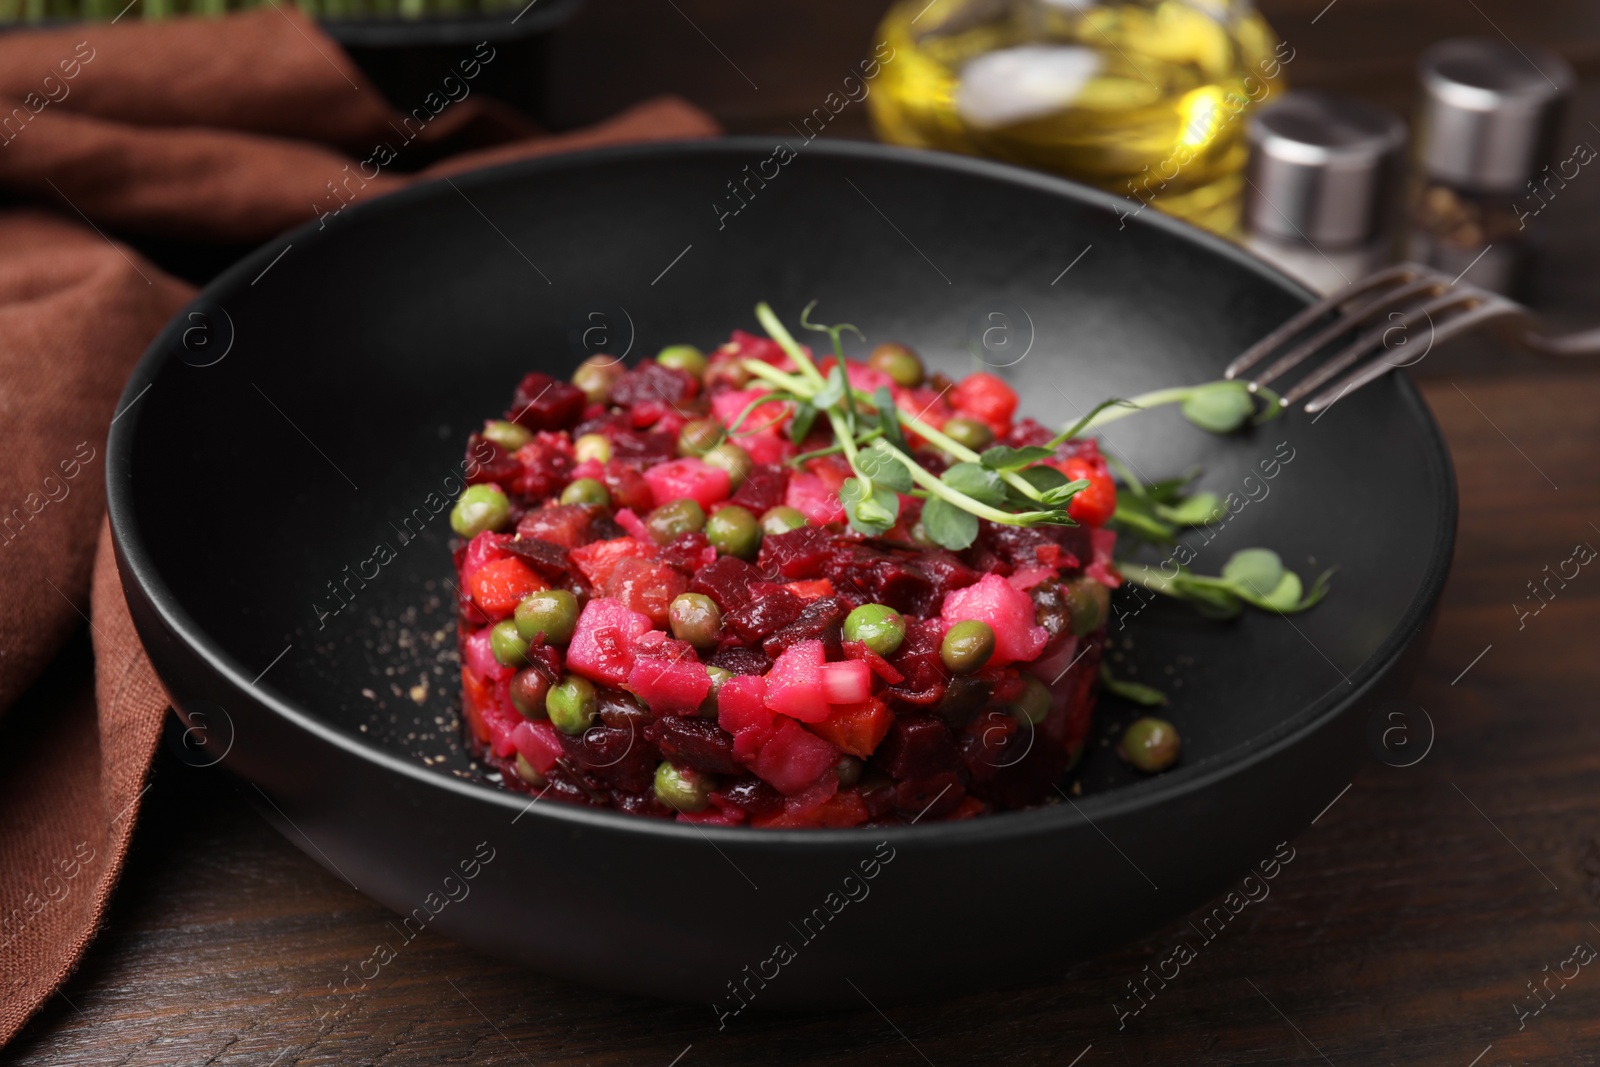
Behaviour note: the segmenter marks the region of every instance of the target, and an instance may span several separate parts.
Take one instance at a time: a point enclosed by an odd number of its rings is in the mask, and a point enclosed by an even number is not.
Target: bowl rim
[[[189,313],[252,281],[292,244],[305,250],[331,237],[316,219],[263,244],[214,278],[177,312],[145,350],[123,390],[107,440],[106,484],[109,521],[125,592],[134,585],[162,622],[212,673],[280,719],[359,760],[429,787],[571,828],[669,840],[710,840],[743,850],[825,850],[843,843],[880,839],[896,844],[972,844],[1060,831],[1178,801],[1243,772],[1315,732],[1365,698],[1424,629],[1442,591],[1452,558],[1458,515],[1457,487],[1446,443],[1431,413],[1407,375],[1394,375],[1402,408],[1417,421],[1428,443],[1424,464],[1440,486],[1431,556],[1410,604],[1376,650],[1351,673],[1346,690],[1330,689],[1268,729],[1194,766],[1059,804],[953,822],[827,829],[767,829],[697,825],[557,802],[542,805],[508,789],[434,770],[331,724],[296,702],[256,685],[249,670],[218,645],[176,599],[147,550],[135,519],[131,443],[142,413],[130,406],[166,369]],[[746,161],[749,154],[770,152],[778,138],[739,136],[615,146],[511,162],[413,185],[346,209],[351,216],[379,216],[465,189],[569,170],[639,164],[686,156],[726,156]],[[969,176],[1038,190],[1121,215],[1130,201],[1067,179],[985,159],[925,150],[822,138],[805,144],[799,151],[839,162],[887,163]],[[1271,264],[1224,239],[1159,212],[1138,211],[1131,222],[1164,230],[1257,275],[1265,282],[1309,304],[1316,295]]]

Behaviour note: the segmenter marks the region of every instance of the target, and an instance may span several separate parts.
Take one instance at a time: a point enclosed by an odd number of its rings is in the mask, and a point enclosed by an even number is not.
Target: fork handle
[[[1589,330],[1553,337],[1532,330],[1523,336],[1522,344],[1532,351],[1546,356],[1565,357],[1600,355],[1600,327]]]

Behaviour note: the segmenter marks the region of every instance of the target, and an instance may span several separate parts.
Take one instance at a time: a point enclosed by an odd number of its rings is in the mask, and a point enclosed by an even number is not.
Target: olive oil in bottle
[[[1236,232],[1246,156],[1247,110],[1283,88],[1283,69],[1294,56],[1245,0],[904,0],[890,9],[878,33],[894,50],[868,100],[877,134],[887,142],[979,155],[1059,173],[1130,199],[1129,215],[1151,206],[1226,235]]]

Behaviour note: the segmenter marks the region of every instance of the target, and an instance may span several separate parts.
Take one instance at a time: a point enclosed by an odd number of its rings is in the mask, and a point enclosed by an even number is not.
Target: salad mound
[[[953,551],[931,536],[924,521],[934,496],[888,474],[873,478],[897,486],[891,521],[874,525],[851,513],[853,466],[818,407],[766,382],[754,365],[793,375],[798,361],[779,342],[738,331],[709,357],[681,345],[631,369],[605,356],[588,360],[568,383],[534,371],[519,383],[507,412],[469,440],[474,473],[454,512],[464,720],[475,753],[513,789],[577,803],[702,824],[828,828],[964,817],[1044,803],[1081,751],[1095,704],[1109,590],[1120,582],[1111,562],[1116,486],[1093,440],[1061,440],[1032,419],[1015,419],[1016,394],[996,375],[928,376],[909,348],[882,344],[866,362],[830,356],[812,364],[824,380],[846,383],[862,414],[915,416],[911,424],[971,449],[1037,449],[1051,485],[1076,484],[1057,521],[1028,525],[976,518],[970,544]],[[902,439],[923,475],[949,474],[954,457],[910,431]]]

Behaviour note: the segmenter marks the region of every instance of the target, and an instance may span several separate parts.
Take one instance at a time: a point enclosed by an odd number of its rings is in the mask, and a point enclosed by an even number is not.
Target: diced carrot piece
[[[829,717],[820,722],[808,724],[810,730],[846,753],[863,758],[869,757],[886,736],[894,718],[881,698],[870,698],[860,703],[834,706]]]
[[[484,565],[470,579],[471,592],[476,605],[492,618],[502,618],[510,614],[524,597],[533,592],[547,589],[549,585],[519,559],[513,557],[498,560]]]

